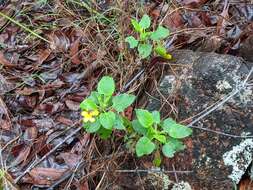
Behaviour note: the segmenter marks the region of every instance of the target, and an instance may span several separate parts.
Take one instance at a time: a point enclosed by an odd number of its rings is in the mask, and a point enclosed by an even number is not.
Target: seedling
[[[114,96],[115,88],[115,82],[110,76],[104,76],[99,82],[96,91],[92,91],[89,97],[84,100],[80,105],[82,111],[81,114],[83,117],[83,126],[88,133],[96,133],[103,139],[109,138],[114,130],[124,130],[126,143],[130,149],[133,147],[138,157],[151,154],[155,151],[155,158],[154,162],[157,166],[161,163],[160,154],[160,150],[167,158],[172,158],[176,152],[183,150],[185,147],[183,144],[182,139],[191,135],[192,131],[191,129],[183,125],[179,124],[170,118],[168,118],[162,121],[160,117],[160,113],[157,111],[150,112],[143,109],[136,109],[135,111],[137,119],[130,121],[125,117],[121,113],[135,101],[135,96],[125,93]]]
[[[172,56],[168,53],[164,45],[164,39],[168,37],[170,35],[170,31],[166,28],[160,25],[159,25],[155,31],[148,31],[148,28],[149,30],[151,24],[151,20],[149,16],[145,14],[141,19],[139,23],[136,19],[131,19],[131,23],[134,29],[137,34],[137,39],[133,36],[129,36],[124,40],[129,43],[129,47],[132,48],[137,48],[139,55],[142,59],[149,57],[153,50],[157,55],[161,56],[166,59],[171,59]]]
[[[100,81],[97,87],[97,91],[91,92],[90,96],[83,101],[80,105],[82,112],[84,127],[88,133],[98,133],[101,138],[105,139],[109,137],[114,129],[123,130],[125,129],[124,121],[124,117],[120,113],[122,112],[129,106],[133,103],[135,99],[134,95],[125,94],[120,94],[116,96],[113,96],[115,89],[115,84],[113,79],[108,76],[104,76]]]
[[[146,110],[140,109],[136,109],[136,113],[137,119],[132,121],[132,125],[134,129],[139,135],[140,137],[136,144],[136,153],[139,158],[144,155],[148,155],[161,147],[164,156],[171,158],[175,156],[173,155],[180,150],[184,150],[185,146],[183,144],[181,140],[182,139],[191,135],[192,131],[191,129],[183,125],[179,124],[170,118],[164,119],[166,120],[161,121],[160,117],[160,113],[157,111],[150,112]]]

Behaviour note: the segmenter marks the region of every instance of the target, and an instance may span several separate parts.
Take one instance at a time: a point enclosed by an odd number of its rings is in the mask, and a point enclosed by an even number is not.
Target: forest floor
[[[94,135],[87,134],[83,129],[79,107],[80,102],[95,88],[100,78],[105,75],[111,75],[116,82],[117,91],[125,91],[137,95],[137,100],[134,106],[140,108],[146,107],[148,97],[143,91],[143,87],[152,86],[156,81],[148,80],[151,74],[148,67],[151,63],[159,68],[164,64],[170,65],[170,61],[162,61],[156,56],[152,56],[146,59],[140,59],[136,51],[130,50],[124,39],[133,33],[131,22],[132,18],[140,19],[144,14],[150,15],[152,22],[151,28],[161,25],[170,30],[170,35],[166,40],[166,47],[168,52],[172,52],[178,49],[186,49],[205,52],[213,52],[241,57],[245,60],[253,62],[253,2],[245,0],[164,0],[136,1],[132,0],[118,1],[108,0],[100,1],[68,0],[64,1],[58,0],[0,0],[0,141],[1,145],[0,158],[0,176],[2,189],[78,189],[82,190],[95,189],[125,189],[116,182],[124,176],[125,184],[131,184],[134,177],[138,180],[142,189],[146,189],[145,180],[153,181],[145,175],[151,171],[153,161],[148,157],[138,158],[133,154],[127,152],[123,145],[123,138],[120,133],[113,139],[105,141]],[[249,179],[245,178],[238,187],[241,190],[253,188]],[[133,115],[133,105],[125,113],[130,119]],[[135,78],[138,73],[144,70],[144,77]],[[127,91],[124,87],[135,77]],[[149,189],[161,189],[155,185]],[[171,70],[178,66],[171,64]],[[157,82],[162,74],[157,74]],[[143,170],[140,174],[137,169]]]

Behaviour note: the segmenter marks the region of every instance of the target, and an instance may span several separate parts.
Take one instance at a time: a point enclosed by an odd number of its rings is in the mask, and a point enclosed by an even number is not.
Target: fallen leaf
[[[227,21],[229,16],[228,13],[229,8],[229,4],[228,0],[225,0],[223,10],[221,14],[220,13],[220,18],[218,19],[217,26],[217,35],[224,35],[225,33],[225,27],[226,27],[228,22]]]
[[[24,146],[21,150],[18,155],[14,160],[13,162],[12,160],[10,167],[13,167],[18,165],[22,163],[23,162],[25,162],[27,158],[30,153],[31,149],[31,146],[29,145],[24,145]]]
[[[86,180],[82,180],[84,181],[79,182],[79,189],[82,190],[89,190],[90,189],[88,183],[88,181]]]
[[[70,55],[72,63],[76,64],[80,64],[81,61],[80,61],[78,53],[79,51],[80,38],[79,38],[71,44],[70,51]]]
[[[37,60],[39,65],[40,65],[48,58],[51,53],[51,50],[49,49],[45,49],[40,51],[39,50],[38,56],[38,60]]]
[[[66,100],[65,103],[68,108],[73,111],[78,111],[80,109],[79,104],[80,106],[80,103],[70,100]]]
[[[24,135],[24,140],[31,142],[33,142],[36,138],[38,134],[38,131],[36,127],[29,127],[31,128],[26,128]]]
[[[7,107],[1,97],[0,98],[0,128],[3,129],[7,130],[11,130],[12,126],[11,120],[9,116]]]
[[[132,120],[133,112],[133,107],[129,106],[131,107],[128,107],[124,112],[125,117],[126,117],[130,120]]]
[[[57,122],[70,126],[74,125],[73,124],[73,121],[69,119],[62,116],[58,116],[56,119]]]
[[[3,52],[0,51],[0,64],[4,65],[2,66],[11,67],[16,67],[16,66],[6,59],[3,53]]]
[[[76,167],[76,166],[80,161],[82,157],[83,156],[76,154],[67,152],[65,153],[60,153],[60,156],[68,166],[72,169]]]
[[[62,169],[48,168],[44,168],[38,167],[33,169],[29,172],[30,178],[28,178],[23,182],[30,183],[36,185],[50,185],[55,181],[59,179],[68,169]]]
[[[63,31],[61,31],[57,30],[59,31],[54,31],[50,34],[48,36],[50,43],[51,41],[50,46],[50,48],[55,51],[58,52],[67,52],[68,48],[69,50],[70,44],[70,40]]]
[[[198,8],[199,7],[208,1],[209,0],[177,0],[181,5],[185,5],[190,8]]]
[[[184,25],[184,20],[181,14],[180,15],[180,11],[174,11],[174,12],[168,15],[164,21],[164,23],[162,23],[172,31],[174,31],[183,27]]]
[[[249,179],[251,178],[245,178],[241,180],[239,184],[239,190],[248,190],[253,189],[253,184],[252,180]]]
[[[89,143],[90,139],[90,134],[86,134],[82,136],[80,140],[79,138],[79,141],[75,144],[71,150],[71,153],[74,153],[78,155],[82,155],[82,152],[83,154],[85,148],[86,148]]]

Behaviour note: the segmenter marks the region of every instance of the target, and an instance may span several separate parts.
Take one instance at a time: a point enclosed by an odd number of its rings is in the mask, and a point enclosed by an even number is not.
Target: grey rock
[[[240,136],[253,135],[253,91],[252,86],[246,86],[220,107],[217,108],[193,125],[207,129],[210,131],[194,128],[192,136],[185,141],[187,149],[179,153],[172,159],[165,159],[166,170],[172,170],[172,164],[178,170],[192,170],[191,175],[181,174],[178,179],[189,183],[192,189],[217,189],[215,190],[233,189],[234,185],[239,183],[242,176],[246,171],[252,161],[253,145],[253,138],[236,138],[228,135],[236,135]],[[169,103],[172,98],[177,99],[177,117],[178,121],[188,121],[188,123],[196,119],[201,115],[199,113],[239,88],[250,71],[249,64],[247,64],[240,58],[228,55],[221,55],[214,53],[193,52],[188,50],[181,50],[174,52],[175,63],[183,66],[175,76],[171,71],[170,67],[166,68],[159,86],[160,93],[154,94],[154,98],[150,100],[148,107],[151,110],[158,110],[162,105],[162,116],[168,116],[168,113],[172,113],[171,105],[164,105],[164,97]],[[227,134],[218,134],[219,132]]]

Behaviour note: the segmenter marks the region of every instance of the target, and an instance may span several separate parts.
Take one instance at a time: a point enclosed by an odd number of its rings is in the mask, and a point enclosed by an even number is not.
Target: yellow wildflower
[[[98,116],[99,115],[99,111],[97,110],[93,110],[95,111],[89,111],[91,112],[86,111],[82,111],[81,115],[84,117],[83,120],[85,123],[88,122],[95,122],[95,120],[94,116]]]

